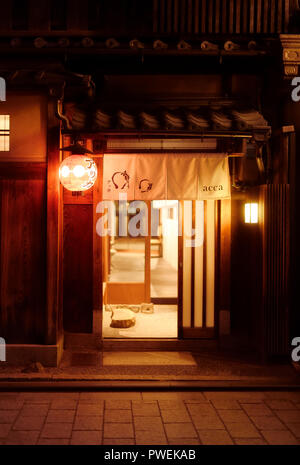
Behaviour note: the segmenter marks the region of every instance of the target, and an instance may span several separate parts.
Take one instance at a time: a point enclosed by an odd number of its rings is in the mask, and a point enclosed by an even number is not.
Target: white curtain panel
[[[197,177],[197,157],[189,154],[171,154],[166,157],[168,158],[167,165],[167,199],[173,200],[175,199],[188,200],[197,199],[198,182]]]
[[[229,198],[231,194],[231,188],[228,159],[228,156],[221,154],[203,154],[197,158],[198,164],[198,200],[212,200]]]
[[[211,154],[168,154],[104,155],[103,194],[103,200],[118,200],[120,194],[126,194],[128,200],[206,200],[230,198],[230,179],[228,159],[226,154]]]
[[[136,173],[136,155],[104,155],[103,170],[103,200],[119,200],[120,194],[126,194],[128,200],[134,200],[135,183]]]
[[[167,174],[167,157],[159,155],[150,155],[144,154],[142,155],[137,155],[136,160],[136,168],[135,191],[135,199],[140,200],[165,200],[167,195],[166,172]]]

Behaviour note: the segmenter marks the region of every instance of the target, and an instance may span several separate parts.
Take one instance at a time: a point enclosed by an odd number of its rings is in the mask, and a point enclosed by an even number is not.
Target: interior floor
[[[139,312],[134,314],[136,321],[135,325],[129,328],[114,328],[110,327],[111,319],[111,312],[103,310],[103,337],[106,338],[177,338],[177,305],[154,305],[154,313],[143,313]]]

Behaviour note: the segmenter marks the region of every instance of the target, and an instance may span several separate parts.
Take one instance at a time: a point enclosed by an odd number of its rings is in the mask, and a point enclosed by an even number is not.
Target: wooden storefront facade
[[[48,366],[58,365],[65,347],[82,344],[100,350],[200,350],[210,345],[243,348],[256,352],[264,359],[288,355],[291,339],[299,322],[298,312],[292,300],[296,294],[295,271],[299,252],[296,237],[298,220],[295,211],[297,192],[296,179],[299,168],[296,163],[300,110],[290,97],[291,78],[297,75],[300,57],[296,2],[283,0],[265,1],[198,1],[154,0],[150,2],[114,2],[123,12],[116,20],[110,2],[86,2],[45,2],[45,10],[35,8],[36,1],[23,2],[23,11],[13,2],[6,2],[0,17],[0,49],[3,56],[0,73],[7,85],[6,102],[0,102],[0,115],[10,115],[10,148],[0,151],[0,336],[6,340],[8,363],[39,361]],[[214,140],[216,145],[215,151],[229,153],[232,188],[231,200],[215,200],[213,207],[205,206],[206,228],[214,224],[207,237],[213,237],[214,277],[213,323],[208,323],[207,296],[203,297],[202,327],[197,322],[197,258],[193,250],[189,259],[189,301],[184,303],[183,242],[178,240],[178,337],[174,339],[112,340],[102,338],[102,318],[105,295],[102,285],[105,280],[105,242],[96,233],[97,203],[102,200],[103,153],[131,153],[128,141],[138,141],[140,153],[194,152],[191,143]],[[72,196],[59,182],[58,169],[64,155],[60,148],[78,141],[94,152],[99,174],[96,184],[82,196]],[[209,126],[205,131],[189,126],[187,115],[200,107],[209,115],[237,106],[241,108],[252,107],[268,122],[268,128],[232,126],[228,129],[215,127],[209,116]],[[159,127],[153,131],[138,124],[130,128],[120,125],[114,116],[112,126],[106,129],[96,126],[99,109],[110,115],[119,115],[120,110],[136,117],[143,111],[155,114],[163,108],[183,121],[181,128],[165,125],[159,114]],[[259,203],[259,220],[257,224],[245,224],[244,207],[248,202]],[[196,203],[191,206],[191,220],[194,225]],[[205,243],[204,259],[209,257]],[[152,298],[144,294],[146,302]]]

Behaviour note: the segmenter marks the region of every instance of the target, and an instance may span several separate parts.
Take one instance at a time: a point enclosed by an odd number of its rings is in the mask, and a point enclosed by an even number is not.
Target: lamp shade
[[[71,191],[78,192],[87,190],[93,186],[97,178],[97,167],[94,161],[90,158],[84,155],[71,155],[63,160],[61,164],[59,170],[59,177],[60,181],[65,188]]]

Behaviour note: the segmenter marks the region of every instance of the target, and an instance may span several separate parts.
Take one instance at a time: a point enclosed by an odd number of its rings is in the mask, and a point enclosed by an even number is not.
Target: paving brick
[[[272,391],[270,392],[265,392],[266,399],[271,400],[287,400],[295,402],[300,402],[300,392],[286,391]]]
[[[22,416],[31,416],[29,417],[38,416],[46,416],[47,413],[49,409],[50,403],[44,403],[40,404],[32,403],[34,404],[29,403],[25,403],[23,407],[20,412]]]
[[[197,433],[192,423],[174,423],[170,424],[166,424],[165,427],[166,433],[168,438],[197,438]]]
[[[161,434],[156,431],[137,431],[136,434],[136,444],[139,445],[167,445],[168,443],[166,436],[163,432]]]
[[[131,423],[132,421],[132,414],[131,410],[120,410],[122,411],[116,410],[105,410],[104,418],[104,422],[117,423]]]
[[[226,427],[230,434],[233,438],[259,438],[261,437],[258,431],[253,425],[250,421],[246,422],[241,422],[243,423],[235,422],[228,422],[226,423]]]
[[[196,438],[178,438],[174,439],[170,438],[168,440],[169,445],[183,446],[186,445],[200,445],[200,440],[199,440]]]
[[[158,407],[157,402],[134,402],[133,400],[132,405],[133,416],[160,416],[160,412]]]
[[[43,429],[41,434],[41,438],[70,438],[71,436],[72,428],[72,424],[68,423],[46,423]]]
[[[186,408],[184,403],[183,400],[159,400],[158,403],[160,408],[163,409],[178,410],[182,410],[186,411]]]
[[[19,413],[19,410],[0,410],[0,424],[3,423],[13,423]]]
[[[11,424],[0,424],[0,438],[6,438],[6,437],[8,434],[11,428]]]
[[[234,443],[233,442],[227,431],[223,430],[205,431],[200,430],[198,433],[202,444],[207,445],[231,445]]]
[[[126,438],[106,438],[104,439],[103,440],[103,445],[135,445],[135,441],[134,439]]]
[[[286,429],[283,423],[274,416],[253,416],[251,418],[256,427],[260,430],[266,430],[270,431],[277,430],[284,430]]]
[[[56,438],[52,439],[42,438],[38,440],[37,445],[69,445],[70,442],[69,439],[62,439]]]
[[[14,430],[27,431],[31,431],[40,430],[42,427],[45,421],[45,416],[39,416],[41,417],[36,416],[32,417],[26,416],[19,416],[16,421],[12,429]]]
[[[298,440],[294,437],[292,433],[288,431],[262,431],[261,433],[270,445],[298,445],[300,444]]]
[[[161,417],[134,417],[134,426],[136,431],[149,431],[153,430],[161,433],[165,430],[164,429]]]
[[[102,432],[98,431],[73,431],[70,443],[72,445],[101,445],[102,443]]]
[[[183,401],[186,405],[191,404],[210,404],[210,401],[206,399],[204,397],[200,399],[184,399]]]
[[[74,418],[75,414],[75,410],[49,410],[47,417],[47,423],[52,423],[50,422],[59,423],[61,422],[66,423],[73,423]]]
[[[264,439],[254,438],[238,438],[234,440],[237,445],[267,445],[267,443]]]
[[[280,419],[286,423],[299,423],[300,421],[300,412],[297,410],[279,410],[275,412],[277,413],[276,414]]]
[[[213,400],[213,398],[211,401],[214,407],[219,410],[231,410],[236,409],[240,410],[241,408],[240,404],[234,399],[217,399]]]
[[[65,399],[56,399],[58,400],[53,400],[51,404],[51,409],[73,410],[76,409],[77,405],[77,400],[69,399],[63,400]]]
[[[5,444],[8,445],[35,445],[37,442],[39,435],[39,431],[11,431],[5,440]]]
[[[214,415],[216,414],[216,410],[208,403],[206,404],[187,404],[187,408],[190,414],[190,415],[194,416],[198,415],[202,416],[203,415]]]
[[[291,401],[287,400],[282,400],[278,399],[280,400],[266,400],[266,404],[271,408],[275,410],[292,410],[296,407],[294,405]]]
[[[220,410],[218,413],[221,418],[225,423],[228,422],[245,422],[249,421],[249,418],[246,413],[241,410]]]
[[[296,437],[300,439],[300,422],[298,423],[287,423],[287,426],[292,432]]]
[[[161,410],[161,414],[164,423],[181,423],[190,422],[191,420],[190,416],[188,415],[187,411],[181,410]]]
[[[272,411],[264,404],[263,403],[255,404],[249,404],[243,403],[241,404],[243,408],[250,417],[253,416],[268,416],[273,415]]]
[[[196,416],[198,417],[192,416],[192,420],[197,430],[220,430],[225,429],[224,425],[220,419],[215,413],[214,415],[210,415]]]
[[[128,423],[105,423],[104,426],[104,438],[134,438],[134,436],[133,425]]]
[[[104,403],[83,403],[79,402],[78,405],[77,410],[77,414],[78,416],[103,415],[104,407]]]
[[[204,392],[204,395],[206,399],[211,400],[225,400],[223,399],[230,400],[235,400],[243,402],[251,403],[255,403],[260,402],[267,397],[265,395],[263,392],[247,392],[249,391],[242,392],[238,391],[222,392],[218,392],[210,391],[208,392]]]
[[[4,400],[0,400],[0,410],[16,410],[21,409],[24,403],[22,400],[13,400],[7,399],[9,400],[2,399]]]
[[[131,401],[129,400],[109,400],[105,401],[105,408],[108,409],[115,409],[120,410],[127,409],[131,409]]]
[[[94,431],[103,429],[103,416],[95,415],[93,416],[76,416],[75,421],[73,428],[75,430],[89,430]]]

